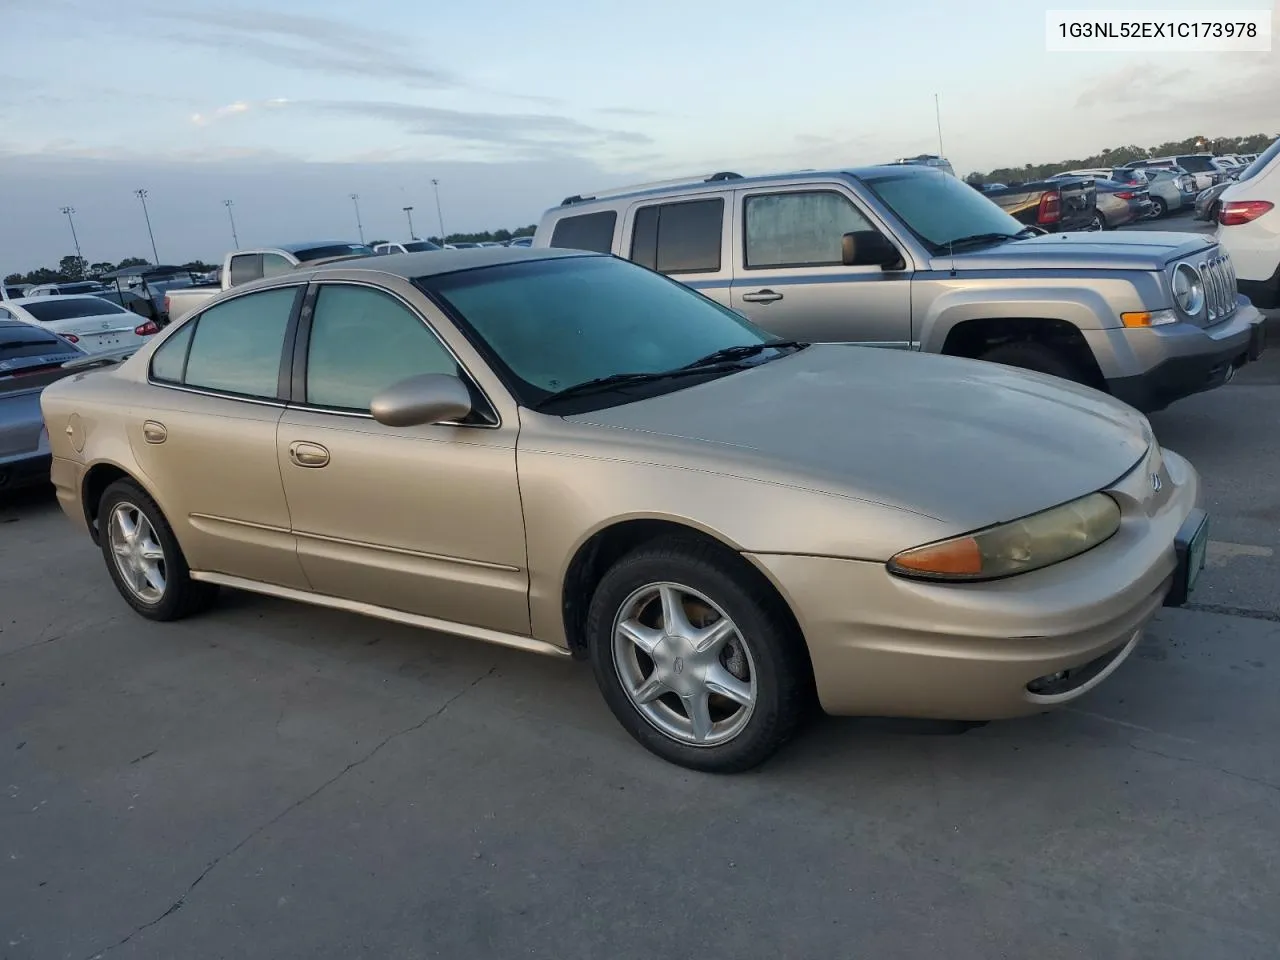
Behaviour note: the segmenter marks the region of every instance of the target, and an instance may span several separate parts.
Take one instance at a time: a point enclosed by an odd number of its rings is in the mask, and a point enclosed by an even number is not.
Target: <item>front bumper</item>
[[[1182,322],[1158,327],[1082,331],[1104,371],[1107,390],[1118,399],[1146,412],[1156,411],[1183,397],[1215,388],[1227,382],[1244,365],[1260,357],[1265,347],[1264,319],[1258,309],[1244,297],[1230,319],[1206,329]]]
[[[1105,543],[1083,555],[1039,571],[989,583],[947,585],[910,581],[890,575],[881,563],[802,556],[748,555],[770,577],[790,604],[805,635],[822,707],[830,714],[963,720],[993,720],[1035,713],[1075,700],[1103,682],[1134,649],[1146,624],[1166,600],[1180,566],[1175,542],[1199,499],[1199,479],[1191,465],[1173,452],[1155,450],[1110,490],[1124,512],[1120,530]],[[1163,477],[1163,493],[1152,494],[1151,474]]]

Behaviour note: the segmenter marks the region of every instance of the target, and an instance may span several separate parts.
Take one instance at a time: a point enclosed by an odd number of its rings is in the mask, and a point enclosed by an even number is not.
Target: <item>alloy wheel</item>
[[[646,585],[632,592],[621,606],[613,622],[613,661],[618,678],[633,706],[648,723],[673,740],[698,747],[710,747],[730,741],[748,725],[757,699],[757,673],[751,651],[735,624],[720,607],[699,592],[678,583],[665,582]]]
[[[156,604],[163,598],[166,587],[166,560],[164,550],[153,526],[141,509],[133,503],[122,501],[114,506],[108,519],[107,534],[111,552],[122,581],[135,597],[147,604]]]

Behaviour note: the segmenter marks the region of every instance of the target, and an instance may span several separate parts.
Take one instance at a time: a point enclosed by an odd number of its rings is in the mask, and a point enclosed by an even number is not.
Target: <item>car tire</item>
[[[158,622],[181,619],[206,609],[216,598],[218,586],[193,580],[184,556],[169,524],[157,504],[138,484],[131,480],[118,480],[107,487],[98,503],[99,542],[110,576],[126,602],[141,616]]]
[[[811,668],[804,642],[782,602],[758,573],[739,557],[719,545],[689,536],[655,539],[623,557],[606,572],[595,589],[588,612],[586,634],[589,658],[601,692],[618,721],[642,746],[669,762],[702,772],[735,773],[753,768],[768,759],[798,730],[816,703]],[[707,638],[707,651],[696,649],[699,638]],[[710,642],[713,631],[722,635],[718,644]],[[730,626],[715,630],[724,619]]]
[[[1108,227],[1105,218],[1100,214],[1095,214],[1088,228],[1088,232],[1100,232],[1105,231]]]
[[[1086,379],[1076,363],[1061,351],[1042,343],[1031,341],[1016,341],[998,345],[982,354],[978,359],[1047,374],[1078,383],[1085,383]]]
[[[1151,214],[1149,215],[1149,219],[1159,219],[1165,217],[1168,213],[1168,206],[1166,201],[1160,197],[1152,197],[1151,200],[1153,207]]]

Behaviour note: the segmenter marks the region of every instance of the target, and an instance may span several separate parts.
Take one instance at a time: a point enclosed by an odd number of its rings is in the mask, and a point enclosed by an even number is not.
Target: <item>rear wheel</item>
[[[723,773],[744,771],[768,759],[798,728],[813,704],[811,671],[802,641],[780,601],[752,577],[744,562],[713,544],[673,537],[640,547],[609,569],[596,589],[588,614],[587,637],[592,668],[606,701],[623,727],[642,745],[663,759],[692,769]]]
[[[177,620],[207,608],[217,595],[217,586],[192,580],[185,558],[162,511],[142,488],[131,480],[118,480],[107,487],[100,500],[98,515],[100,545],[112,580],[128,604],[143,617],[159,621]]]
[[[1095,214],[1087,229],[1092,232],[1100,232],[1107,229],[1105,218],[1103,218],[1101,214]]]
[[[1153,206],[1152,211],[1149,215],[1149,219],[1158,219],[1167,215],[1168,211],[1168,206],[1166,201],[1160,197],[1152,197],[1151,199]]]
[[[1086,378],[1073,359],[1051,346],[1033,341],[1016,341],[999,345],[983,353],[979,359],[1043,373],[1079,383],[1087,382]]]

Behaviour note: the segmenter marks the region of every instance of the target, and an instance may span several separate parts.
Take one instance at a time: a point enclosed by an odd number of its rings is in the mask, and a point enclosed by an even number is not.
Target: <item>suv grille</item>
[[[1203,280],[1207,304],[1209,325],[1225,320],[1234,313],[1237,307],[1237,278],[1229,256],[1221,255],[1200,263],[1199,267]]]

